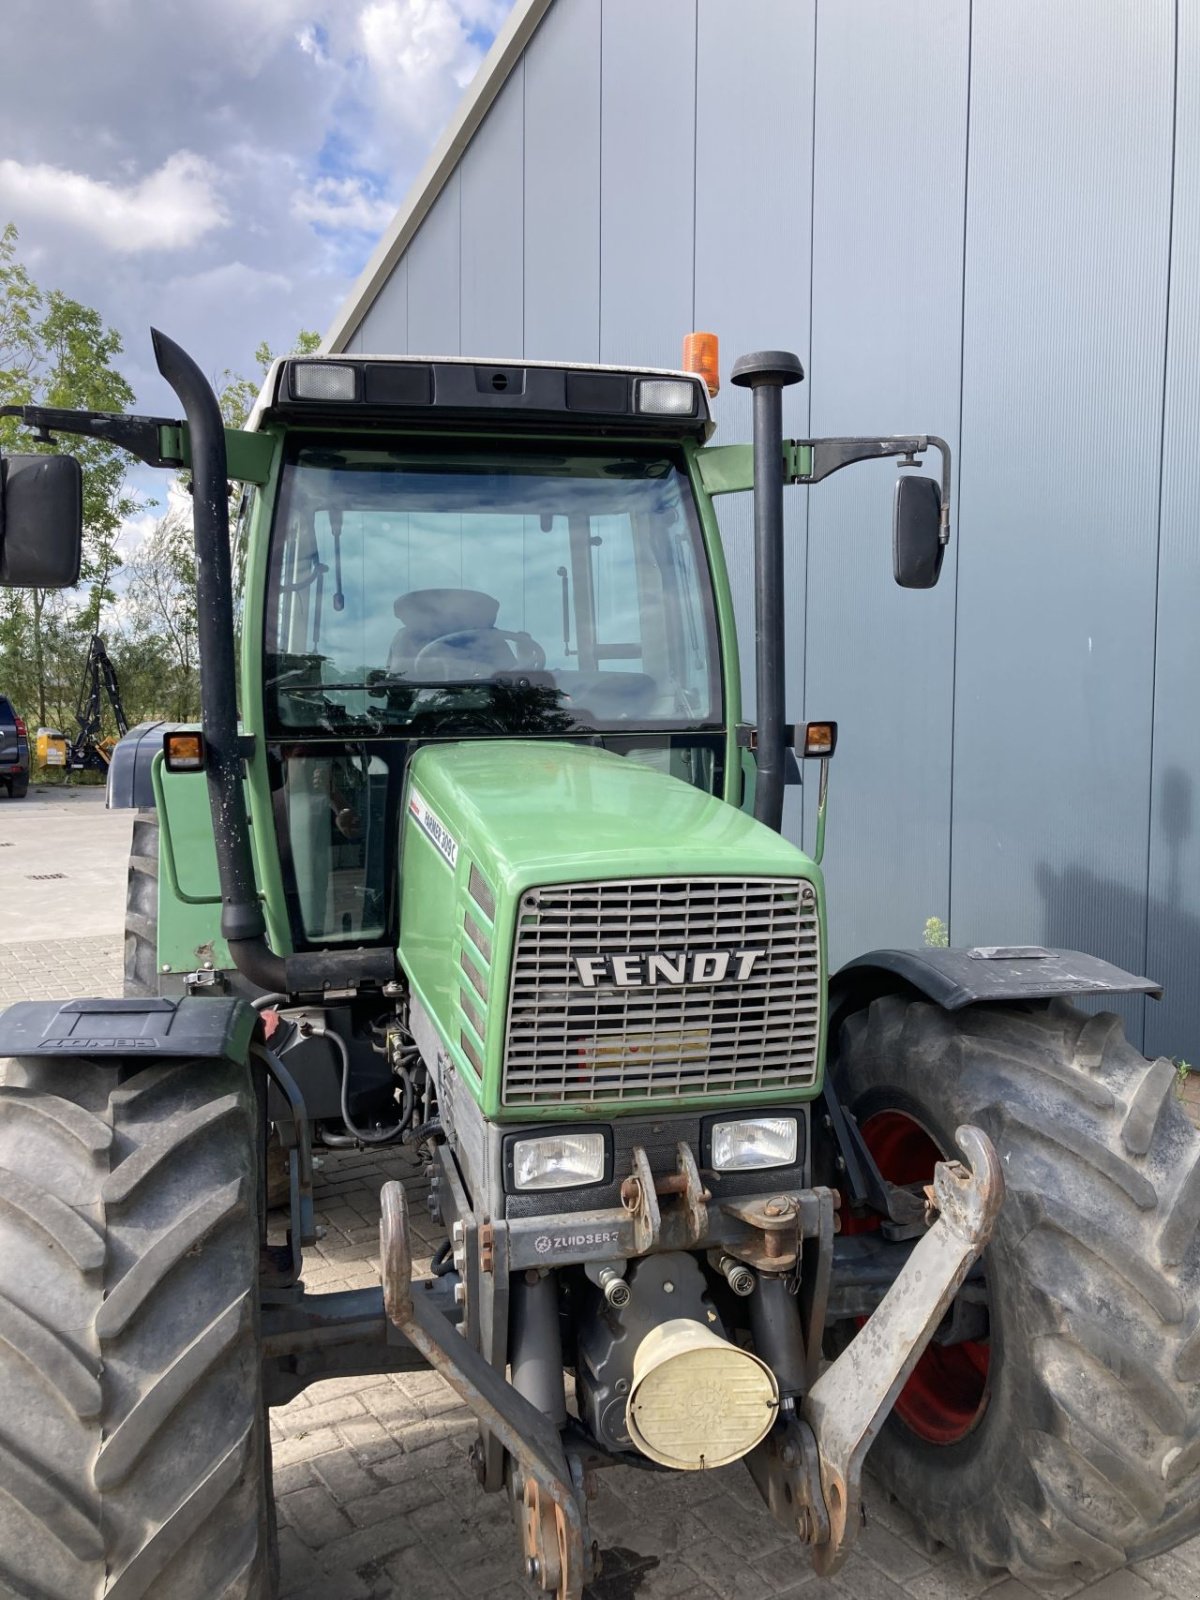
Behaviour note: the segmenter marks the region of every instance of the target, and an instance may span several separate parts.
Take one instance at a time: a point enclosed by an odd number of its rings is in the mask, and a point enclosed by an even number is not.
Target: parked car
[[[0,779],[12,799],[23,798],[27,794],[30,766],[30,754],[26,723],[15,711],[10,700],[5,695],[0,695]]]

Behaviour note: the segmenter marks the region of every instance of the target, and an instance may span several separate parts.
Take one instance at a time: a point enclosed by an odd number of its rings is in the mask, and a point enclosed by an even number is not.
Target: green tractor
[[[203,373],[179,347],[156,333],[156,356],[185,420],[17,409],[38,436],[93,435],[192,477],[204,710],[200,727],[142,726],[116,748],[109,800],[138,808],[129,881],[125,998],[14,1004],[0,1027],[0,1592],[49,1600],[265,1600],[275,1585],[267,1410],[323,1378],[434,1368],[478,1416],[473,1462],[483,1487],[510,1496],[531,1591],[576,1600],[598,1571],[587,1506],[605,1465],[688,1473],[743,1459],[770,1510],[831,1573],[860,1531],[864,1458],[929,1538],[955,1547],[975,1571],[1071,1581],[1177,1544],[1200,1527],[1200,1141],[1173,1096],[1174,1070],[1131,1049],[1117,1017],[1071,1003],[1155,986],[1079,953],[1030,948],[874,950],[828,978],[821,851],[834,723],[784,721],[783,493],[859,461],[941,454],[939,477],[901,475],[892,511],[895,579],[914,590],[935,584],[949,536],[950,452],[936,437],[784,440],[781,390],[804,375],[786,351],[743,357],[731,377],[752,391],[754,444],[712,447],[708,384],[693,372],[443,359],[304,356],[276,363],[245,431],[226,431]],[[314,1239],[313,1148],[320,1143],[423,1150],[433,1216],[446,1233],[429,1278],[416,1279],[404,1188],[383,1186],[378,1290],[308,1294],[302,1252]],[[72,457],[42,451],[4,461],[0,584],[70,586],[80,564],[80,472]],[[722,493],[754,493],[757,715],[743,723],[734,619],[714,504]],[[781,837],[784,791],[804,759],[819,763],[814,857]],[[288,1207],[286,1243],[268,1216],[268,1176]],[[230,479],[245,486],[230,540]]]

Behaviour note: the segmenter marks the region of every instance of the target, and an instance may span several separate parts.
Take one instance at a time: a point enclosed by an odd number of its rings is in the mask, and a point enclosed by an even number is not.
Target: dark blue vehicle
[[[0,694],[0,779],[12,800],[25,797],[28,789],[30,762],[29,745],[25,721],[15,712],[10,699]]]

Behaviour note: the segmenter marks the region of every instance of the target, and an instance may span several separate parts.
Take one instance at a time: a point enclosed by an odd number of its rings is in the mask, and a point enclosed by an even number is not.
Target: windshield
[[[709,579],[687,479],[674,458],[632,450],[560,454],[508,448],[502,453],[349,447],[333,442],[295,447],[283,474],[271,548],[266,637],[267,715],[276,731],[352,731],[359,734],[563,733],[705,728],[721,721],[719,661]]]

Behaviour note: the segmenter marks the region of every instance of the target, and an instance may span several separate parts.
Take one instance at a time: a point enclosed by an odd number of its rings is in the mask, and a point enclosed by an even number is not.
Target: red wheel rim
[[[948,1346],[929,1344],[894,1404],[894,1413],[916,1436],[931,1444],[948,1445],[961,1441],[977,1423],[987,1405],[990,1346],[987,1341],[968,1341]],[[944,1155],[925,1129],[910,1116],[895,1109],[872,1114],[862,1125],[862,1134],[885,1179],[899,1185],[931,1182],[934,1166]]]

